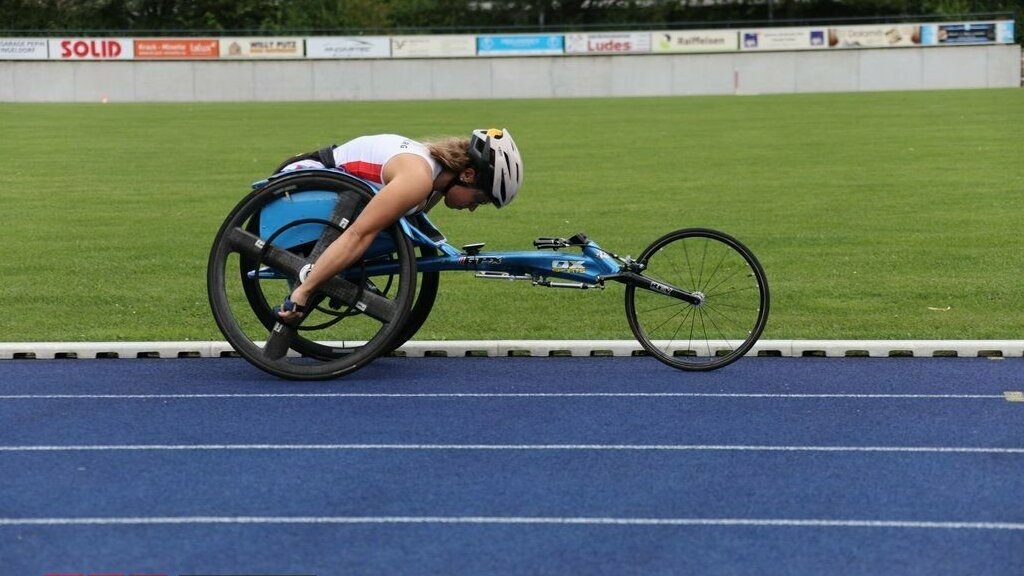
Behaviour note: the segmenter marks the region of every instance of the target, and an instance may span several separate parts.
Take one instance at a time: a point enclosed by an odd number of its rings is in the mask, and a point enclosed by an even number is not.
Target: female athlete
[[[388,134],[363,136],[340,145],[291,159],[278,169],[282,172],[300,169],[323,168],[327,163],[382,187],[359,216],[317,259],[307,277],[297,286],[277,311],[279,319],[287,325],[298,325],[307,312],[307,303],[319,286],[359,260],[378,233],[397,222],[402,216],[427,211],[442,200],[448,208],[475,210],[478,206],[490,203],[501,209],[514,200],[523,182],[523,161],[510,132],[503,129],[477,129],[467,138],[454,137],[421,143],[398,135]]]

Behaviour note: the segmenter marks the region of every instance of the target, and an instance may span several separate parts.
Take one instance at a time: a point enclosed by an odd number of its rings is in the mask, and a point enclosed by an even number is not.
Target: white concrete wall
[[[95,62],[0,61],[0,102],[95,102],[105,98],[113,102],[392,100],[646,96],[944,89],[948,88],[1021,87],[1021,47],[1016,45],[992,45],[895,49],[671,55],[667,54],[445,59],[148,62],[144,61]]]

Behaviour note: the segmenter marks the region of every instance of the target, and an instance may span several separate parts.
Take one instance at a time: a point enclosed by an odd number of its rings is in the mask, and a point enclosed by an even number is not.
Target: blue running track
[[[61,574],[181,575],[502,574],[1013,575],[1024,575],[1024,359],[900,359],[748,358],[714,373],[683,373],[646,358],[384,358],[343,380],[309,385],[277,380],[236,359],[14,360],[0,363],[0,575],[22,576]]]

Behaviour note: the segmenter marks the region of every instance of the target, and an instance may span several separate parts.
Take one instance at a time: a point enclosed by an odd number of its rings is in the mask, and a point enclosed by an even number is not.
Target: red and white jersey
[[[354,175],[381,186],[385,184],[382,177],[382,173],[388,161],[398,154],[409,153],[422,157],[429,165],[434,179],[441,173],[442,167],[431,155],[423,144],[402,136],[393,134],[379,134],[359,137],[340,145],[333,150],[336,167],[341,168]],[[302,160],[288,165],[281,170],[283,172],[299,169],[324,168],[323,164],[314,160]]]

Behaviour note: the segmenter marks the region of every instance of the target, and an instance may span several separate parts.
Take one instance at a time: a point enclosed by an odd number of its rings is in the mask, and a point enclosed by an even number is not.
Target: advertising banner
[[[996,23],[997,37],[997,42],[1005,44],[1015,44],[1015,25],[1014,21],[1001,21]]]
[[[312,37],[306,38],[306,57],[317,59],[375,58],[388,58],[391,54],[391,45],[390,38],[382,36],[353,36],[351,37]]]
[[[616,33],[566,34],[565,39],[565,53],[570,54],[626,53],[646,53],[651,51],[651,34],[639,32],[624,32]]]
[[[744,30],[740,31],[741,44],[740,48],[744,51],[777,51],[821,49],[826,47],[826,28],[773,28],[772,29]]]
[[[912,46],[917,46],[921,44],[921,25],[883,24],[878,25],[843,26],[829,29],[828,34],[829,48],[878,48]]]
[[[738,32],[734,30],[708,30],[706,31],[671,31],[651,33],[652,50],[656,52],[705,52],[738,51]]]
[[[59,38],[49,40],[49,59],[66,60],[129,60],[134,58],[133,41],[127,38],[77,38],[67,39]]]
[[[564,36],[558,35],[538,34],[534,35],[524,34],[525,35],[489,36],[477,36],[477,51],[478,55],[501,56],[532,55],[551,55],[564,53]]]
[[[1013,43],[1014,29],[1013,21],[995,22],[945,23],[922,26],[922,43],[928,45],[952,45],[1004,43]]]
[[[135,39],[134,44],[135,59],[215,59],[219,57],[220,42],[216,39],[207,38],[172,39],[158,38],[151,39]]]
[[[471,57],[476,55],[476,37],[469,35],[448,35],[446,36],[400,36],[391,38],[391,56],[395,58],[424,58],[447,57]]]
[[[298,37],[271,37],[243,38],[232,38],[220,39],[219,51],[221,58],[236,59],[292,59],[304,57],[304,50],[303,39]]]
[[[48,58],[48,40],[44,38],[0,38],[0,60],[44,60]]]

